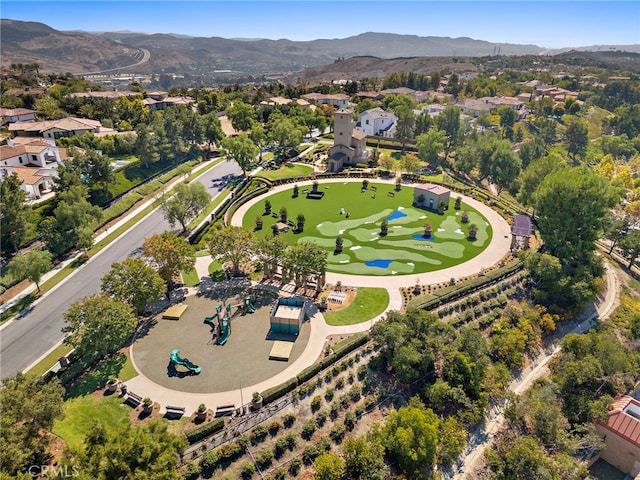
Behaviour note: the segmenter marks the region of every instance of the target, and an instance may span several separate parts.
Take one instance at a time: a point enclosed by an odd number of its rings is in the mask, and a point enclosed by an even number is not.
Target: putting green
[[[412,205],[413,197],[413,187],[403,185],[400,191],[395,191],[395,185],[371,182],[368,190],[362,191],[362,182],[320,183],[319,190],[326,194],[319,200],[306,199],[301,187],[299,197],[293,199],[293,186],[289,189],[263,197],[248,209],[243,218],[243,226],[259,236],[272,235],[271,225],[280,221],[280,216],[265,215],[265,199],[269,199],[274,213],[278,214],[283,206],[287,209],[288,220],[295,222],[299,213],[305,216],[304,232],[297,232],[295,227],[280,235],[290,244],[302,241],[314,241],[329,250],[328,271],[362,275],[386,275],[423,273],[443,269],[463,263],[476,256],[489,245],[492,235],[491,225],[478,211],[463,203],[460,210],[454,210],[455,196],[453,192],[448,210],[442,215]],[[428,220],[432,225],[432,237],[424,239],[424,225]],[[339,236],[343,237],[343,249],[341,253],[335,252],[335,239]],[[477,225],[476,240],[469,240],[468,234],[470,224]],[[263,230],[255,231],[256,217],[263,219]],[[388,223],[387,235],[382,235],[380,225],[386,218]],[[468,211],[469,221],[464,225],[461,220],[462,211]]]

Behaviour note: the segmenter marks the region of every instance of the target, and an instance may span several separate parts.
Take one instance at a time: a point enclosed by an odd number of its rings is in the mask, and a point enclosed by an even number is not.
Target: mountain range
[[[184,35],[155,33],[58,31],[42,23],[2,19],[0,23],[0,42],[2,46],[2,68],[15,64],[38,64],[41,73],[67,72],[85,74],[97,72],[114,73],[205,75],[222,71],[239,75],[289,74],[313,67],[325,66],[350,57],[374,57],[378,59],[397,59],[403,57],[476,57],[503,55],[548,55],[560,53],[569,49],[550,50],[534,45],[495,43],[463,37],[458,38],[391,34],[370,32],[342,39],[321,39],[310,41],[255,39],[229,39],[217,37],[191,37]],[[640,45],[610,46],[581,47],[585,51],[624,51],[640,53]]]

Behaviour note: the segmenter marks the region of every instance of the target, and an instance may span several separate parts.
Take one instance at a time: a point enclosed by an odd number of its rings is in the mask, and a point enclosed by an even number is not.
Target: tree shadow
[[[122,354],[116,354],[91,367],[84,373],[66,390],[65,399],[70,399],[90,394],[94,392],[102,386],[109,377],[118,377],[120,372],[126,363],[126,355]]]

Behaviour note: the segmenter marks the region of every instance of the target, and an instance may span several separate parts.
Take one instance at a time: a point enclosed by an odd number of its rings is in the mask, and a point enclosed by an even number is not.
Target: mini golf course
[[[395,185],[372,182],[363,192],[361,180],[341,183],[320,183],[318,190],[325,193],[321,199],[307,199],[304,192],[308,187],[300,187],[298,196],[293,198],[293,184],[290,189],[262,197],[248,209],[242,220],[243,227],[254,232],[258,236],[272,236],[272,224],[280,222],[279,212],[282,207],[287,208],[288,220],[295,222],[299,213],[305,216],[304,232],[297,232],[293,226],[288,232],[279,233],[290,244],[302,241],[313,241],[325,247],[330,253],[328,260],[328,271],[361,275],[386,275],[423,273],[443,269],[463,263],[476,256],[489,245],[492,235],[491,225],[478,211],[463,203],[460,210],[454,210],[455,195],[453,191],[449,207],[443,215],[412,205],[414,188],[403,184],[400,191],[395,191]],[[476,240],[468,239],[468,231],[471,224],[477,225]],[[432,236],[424,238],[424,225],[428,220],[432,226]],[[339,235],[344,240],[341,254],[335,251],[336,239]],[[265,199],[271,201],[272,215],[265,214]],[[387,235],[381,235],[381,223],[386,219],[388,223]],[[263,228],[256,231],[256,217],[263,218]],[[464,210],[468,212],[468,223],[462,223],[461,214]]]

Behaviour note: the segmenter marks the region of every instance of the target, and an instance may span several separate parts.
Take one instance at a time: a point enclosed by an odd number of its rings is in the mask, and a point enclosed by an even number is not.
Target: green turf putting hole
[[[486,218],[473,208],[463,202],[460,210],[454,210],[455,194],[451,199],[448,208],[442,216],[433,211],[413,205],[413,187],[404,185],[397,192],[392,184],[370,182],[367,190],[363,190],[361,181],[340,183],[320,184],[318,189],[326,193],[321,200],[309,200],[302,194],[294,198],[291,193],[294,187],[262,197],[248,209],[243,218],[243,227],[254,230],[256,217],[262,217],[264,224],[263,228],[254,232],[256,236],[272,235],[271,225],[281,221],[280,216],[265,215],[265,199],[270,201],[274,213],[286,207],[289,221],[295,222],[300,213],[306,218],[302,233],[293,228],[279,234],[290,244],[302,241],[314,241],[326,248],[329,253],[328,270],[334,272],[363,275],[403,275],[429,272],[454,266],[470,260],[487,248],[492,238],[492,228]],[[339,235],[343,239],[342,252],[335,251],[336,239]],[[425,225],[428,221],[431,225],[431,236],[425,237]],[[469,228],[473,224],[476,228],[475,240],[470,237]],[[462,222],[462,211],[468,212],[468,222]],[[387,225],[386,233],[382,228],[385,221]],[[311,187],[301,187],[301,192]]]

